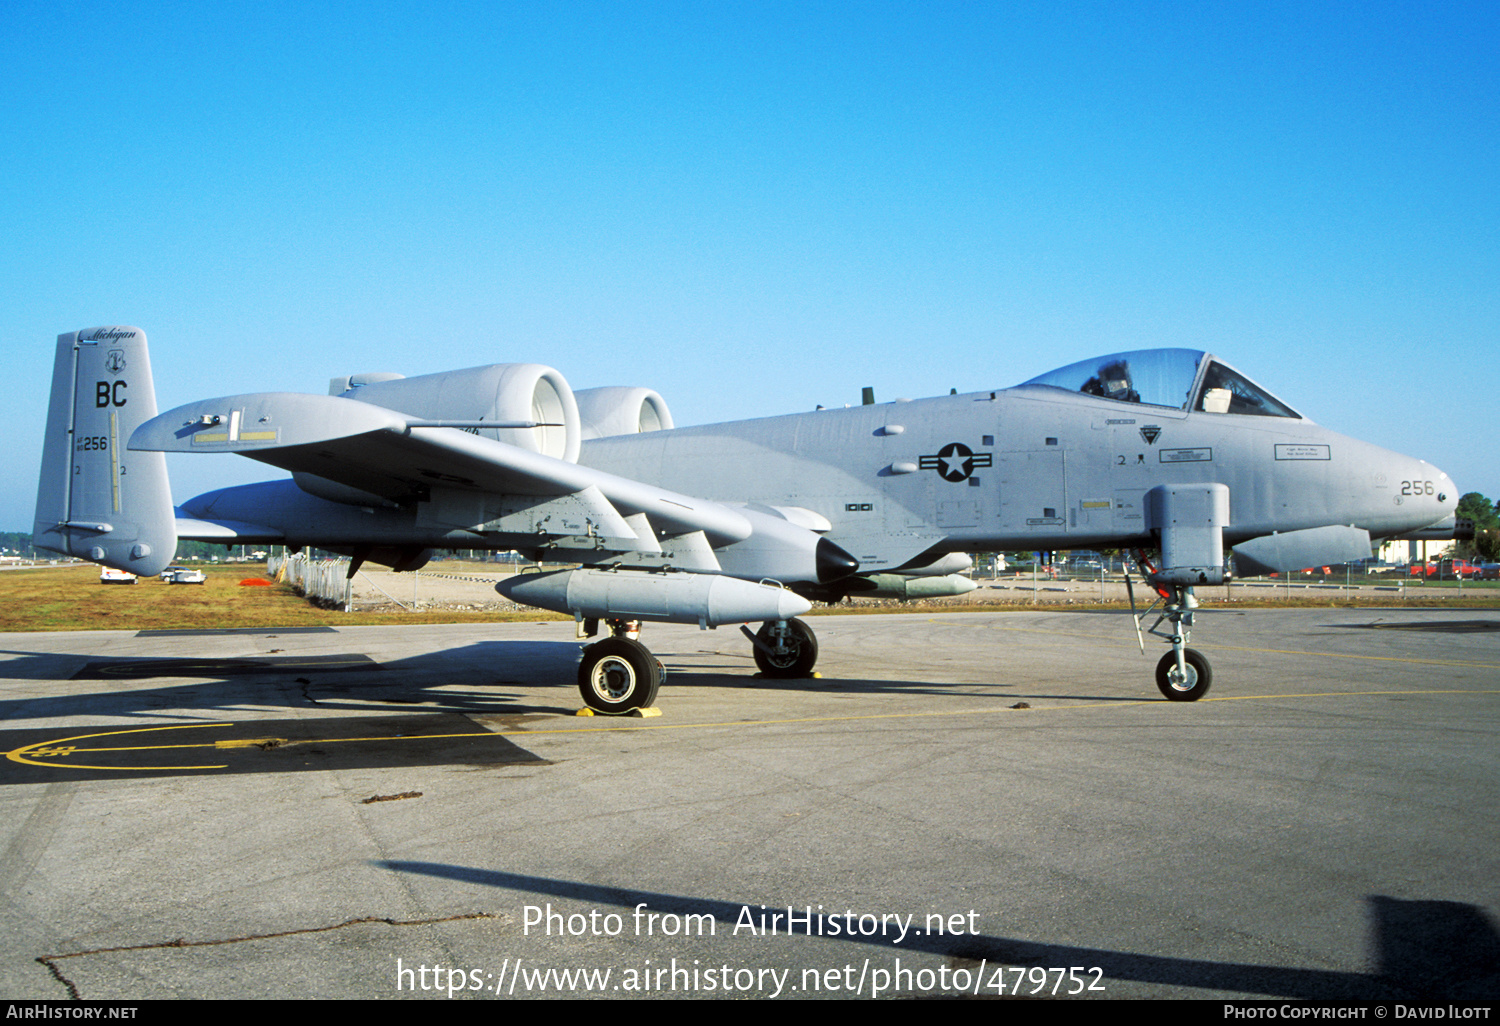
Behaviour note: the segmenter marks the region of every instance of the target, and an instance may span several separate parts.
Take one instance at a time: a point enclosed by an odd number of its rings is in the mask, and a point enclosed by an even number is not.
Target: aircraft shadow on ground
[[[822,676],[816,679],[780,679],[706,674],[690,670],[672,673],[664,688],[663,695],[672,684],[687,686],[723,686],[749,690],[865,694],[902,694],[958,697],[958,689],[979,686],[989,689],[1016,689],[1007,693],[964,693],[962,697],[1004,705],[1022,701],[1046,700],[1085,701],[1092,703],[1116,702],[1130,704],[1159,697],[1154,691],[1142,688],[1139,695],[1110,695],[1039,690],[1038,684],[1030,681],[980,681],[945,683]]]
[[[246,706],[304,708],[335,702],[340,709],[380,712],[417,701],[433,711],[474,713],[571,712],[577,705],[573,676],[578,646],[570,642],[488,641],[377,664],[363,653],[308,655],[286,652],[237,657],[93,658],[68,679],[109,681],[116,685],[98,690],[0,700],[0,719],[62,718],[80,715],[148,716],[157,719],[181,709],[213,715],[222,709],[229,719]],[[11,651],[20,657],[0,664],[0,674],[11,679],[37,679],[39,666],[55,664],[56,656]],[[518,705],[519,687],[531,688],[556,682],[558,702],[542,705]],[[118,686],[125,681],[173,681],[136,688]]]
[[[279,651],[240,657],[91,658],[74,672],[71,681],[103,681],[101,689],[0,700],[0,720],[60,721],[111,716],[126,721],[112,726],[19,728],[0,731],[0,785],[58,779],[118,779],[122,774],[160,776],[450,764],[493,766],[542,762],[515,744],[481,727],[468,717],[482,716],[493,729],[497,717],[521,720],[571,715],[581,703],[575,685],[578,643],[494,640],[377,664],[363,653],[304,655]],[[671,671],[659,701],[670,707],[673,687],[720,688],[742,692],[751,704],[757,691],[954,696],[957,684],[853,678],[758,679],[737,667]],[[964,699],[1008,705],[1028,699],[1139,700],[1117,696],[1051,695],[1013,685],[987,685],[987,694],[963,694]],[[57,670],[57,655],[10,651],[16,658],[0,665],[10,680]],[[338,715],[244,718],[244,711],[276,709],[319,710]],[[545,701],[538,701],[534,688],[550,686]]]
[[[1366,623],[1329,624],[1324,626],[1344,629],[1391,630],[1420,633],[1474,634],[1500,632],[1500,618],[1494,619],[1474,619],[1451,621],[1394,621],[1384,620]]]
[[[0,700],[0,720],[63,718],[84,715],[146,716],[155,719],[182,710],[232,717],[247,706],[305,708],[327,703],[349,711],[389,712],[395,705],[419,703],[429,710],[475,714],[541,712],[570,713],[579,705],[575,679],[579,648],[578,643],[494,640],[378,664],[362,653],[307,655],[280,652],[239,657],[91,658],[68,679],[105,681],[118,685],[98,690]],[[829,677],[781,680],[753,677],[747,667],[728,664],[674,668],[671,653],[663,653],[669,672],[662,695],[670,696],[673,685],[758,690],[952,695],[957,684],[937,684],[927,681]],[[1,653],[19,657],[0,664],[0,674],[9,679],[47,680],[42,667],[56,668],[57,655],[11,650]],[[1000,702],[1024,699],[1072,699],[1138,701],[1133,697],[1043,693],[1020,683],[983,681],[984,687],[1028,690],[985,696]],[[515,688],[555,687],[557,702],[524,704]],[[123,681],[183,681],[138,688],[118,687]]]
[[[1101,967],[1107,980],[1125,980],[1201,990],[1309,1000],[1425,1000],[1484,1001],[1500,997],[1500,934],[1483,908],[1463,902],[1407,900],[1375,895],[1367,898],[1375,953],[1373,972],[1365,973],[1178,958],[984,935],[938,936],[854,936],[827,928],[838,916],[813,913],[808,930],[797,929],[835,947],[848,944],[889,950],[894,954],[913,951],[946,956],[974,970],[984,959],[990,966]],[[382,859],[373,864],[397,872],[419,874],[617,909],[626,922],[641,902],[654,912],[713,916],[716,936],[729,937],[747,907],[759,916],[763,903],[758,899],[742,903],[612,887],[447,864]]]
[[[46,782],[172,776],[320,771],[374,768],[396,769],[454,765],[493,769],[539,767],[550,764],[505,736],[486,730],[468,717],[442,713],[372,717],[294,718],[234,723],[201,722],[181,725],[130,728],[84,727],[0,731],[0,786]]]

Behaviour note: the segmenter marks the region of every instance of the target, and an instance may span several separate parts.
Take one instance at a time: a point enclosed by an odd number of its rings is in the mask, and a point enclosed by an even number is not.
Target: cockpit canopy
[[[1153,349],[1112,354],[1076,363],[1026,381],[1019,387],[1044,386],[1130,403],[1160,406],[1187,411],[1296,418],[1301,416],[1255,383],[1204,351],[1181,349]]]

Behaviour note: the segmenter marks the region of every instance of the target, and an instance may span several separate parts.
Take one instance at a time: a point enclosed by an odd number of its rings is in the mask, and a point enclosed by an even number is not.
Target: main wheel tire
[[[812,629],[799,619],[791,619],[787,621],[789,636],[781,650],[774,653],[767,653],[759,644],[754,647],[754,658],[758,667],[764,676],[777,679],[795,679],[809,677],[819,655],[817,641]],[[757,639],[769,648],[776,648],[771,622],[766,622],[757,633]]]
[[[1196,650],[1188,648],[1183,653],[1187,674],[1185,679],[1179,674],[1175,652],[1168,651],[1159,662],[1156,669],[1156,678],[1159,689],[1169,701],[1196,701],[1209,691],[1212,679],[1211,667],[1206,658]]]
[[[584,650],[578,673],[578,684],[584,701],[592,710],[611,715],[620,715],[633,709],[651,706],[656,698],[662,675],[661,665],[644,645],[628,638],[610,637],[589,646]]]

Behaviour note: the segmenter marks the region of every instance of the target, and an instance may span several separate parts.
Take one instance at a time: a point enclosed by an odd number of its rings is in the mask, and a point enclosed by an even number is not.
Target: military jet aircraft
[[[321,547],[352,556],[350,575],[365,561],[416,570],[439,548],[512,550],[576,568],[518,575],[496,586],[517,602],[572,614],[587,637],[606,624],[610,635],[584,649],[577,681],[586,704],[603,713],[622,713],[655,702],[662,667],[636,637],[640,621],[744,626],[761,672],[774,677],[807,677],[817,660],[817,639],[798,614],[851,595],[957,594],[973,586],[959,574],[972,551],[1133,548],[1161,609],[1152,631],[1172,643],[1157,667],[1157,686],[1171,700],[1196,700],[1210,687],[1211,667],[1189,643],[1197,586],[1224,582],[1226,542],[1242,575],[1368,558],[1373,540],[1424,529],[1452,514],[1459,490],[1434,466],[1323,429],[1232,367],[1206,352],[1175,348],[1119,353],[1070,365],[1011,388],[676,429],[665,401],[649,388],[571,389],[558,371],[537,364],[501,364],[409,378],[387,372],[334,378],[328,394],[256,393],[196,401],[158,415],[144,331],[115,325],[59,335],[34,534],[35,545],[150,576],[173,561],[177,539]],[[290,479],[214,490],[173,509],[163,452],[238,454],[290,471]]]

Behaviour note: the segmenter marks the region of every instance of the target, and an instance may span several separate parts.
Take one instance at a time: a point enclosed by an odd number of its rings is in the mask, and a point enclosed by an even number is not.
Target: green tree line
[[[1500,503],[1493,502],[1481,493],[1471,492],[1463,495],[1457,504],[1456,516],[1471,519],[1475,525],[1475,538],[1471,541],[1458,542],[1455,547],[1456,554],[1461,557],[1483,562],[1500,562]]]

